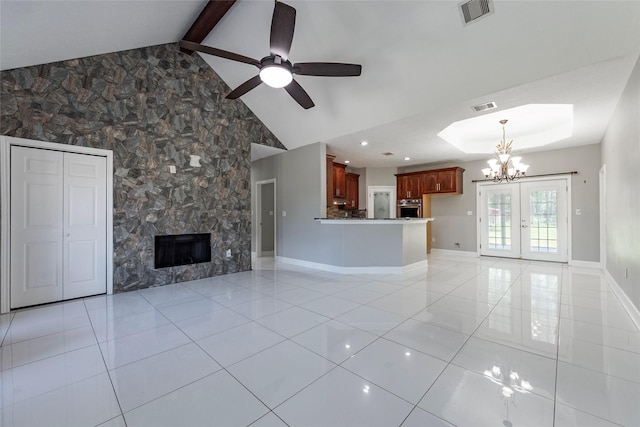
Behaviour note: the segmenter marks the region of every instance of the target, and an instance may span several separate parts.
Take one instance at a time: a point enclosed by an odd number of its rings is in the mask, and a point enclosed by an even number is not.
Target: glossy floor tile
[[[596,270],[530,261],[429,255],[429,267],[402,275],[343,275],[277,263],[267,258],[255,259],[250,271],[113,295],[105,295],[25,309],[0,316],[0,426],[92,426],[115,427],[150,426],[249,426],[260,427],[313,426],[416,426],[591,427],[640,426],[640,332],[603,275]]]

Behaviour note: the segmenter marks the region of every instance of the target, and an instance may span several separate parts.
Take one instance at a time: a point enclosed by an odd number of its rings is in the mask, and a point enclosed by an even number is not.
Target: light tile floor
[[[430,256],[428,269],[403,275],[375,276],[334,274],[272,263],[269,259],[254,260],[253,271],[109,296],[100,296],[18,311],[0,317],[0,425],[5,426],[349,426],[468,426],[539,427],[640,426],[640,333],[599,271],[554,264],[487,258],[459,258]]]

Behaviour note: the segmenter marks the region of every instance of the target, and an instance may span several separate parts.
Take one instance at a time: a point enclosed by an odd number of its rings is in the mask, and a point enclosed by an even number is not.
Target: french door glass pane
[[[556,190],[539,190],[530,192],[530,246],[529,250],[532,252],[553,253],[557,253],[558,249],[558,243],[557,239],[558,229],[558,219],[557,204],[558,196]]]
[[[488,241],[489,249],[494,249],[511,250],[511,193],[490,193],[488,196]]]

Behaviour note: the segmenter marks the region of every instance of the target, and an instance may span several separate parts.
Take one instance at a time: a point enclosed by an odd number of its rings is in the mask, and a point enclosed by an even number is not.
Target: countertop
[[[434,220],[434,218],[388,218],[384,219],[366,218],[314,218],[314,220],[318,221],[322,224],[371,224],[425,224]]]

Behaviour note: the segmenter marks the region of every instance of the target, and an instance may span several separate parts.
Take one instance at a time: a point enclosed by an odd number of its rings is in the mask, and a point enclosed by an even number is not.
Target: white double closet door
[[[16,308],[98,294],[106,292],[106,157],[13,146],[11,150],[11,275],[11,308]]]
[[[568,179],[560,179],[531,181],[503,184],[490,184],[480,185],[479,209],[480,215],[480,254],[484,255],[547,261],[566,262],[568,258]]]

